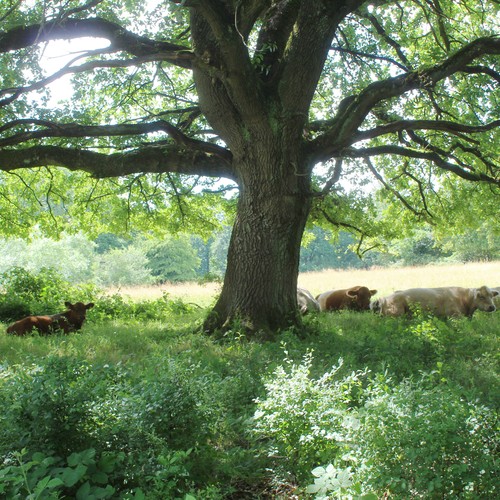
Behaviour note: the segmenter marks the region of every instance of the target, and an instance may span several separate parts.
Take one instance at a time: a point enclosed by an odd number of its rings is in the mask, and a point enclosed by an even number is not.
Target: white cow
[[[297,301],[300,312],[304,315],[312,311],[319,311],[320,309],[319,303],[317,301],[308,290],[299,287],[297,290]]]
[[[491,288],[492,292],[493,291],[499,292],[498,293],[493,299],[493,301],[497,308],[498,310],[500,307],[500,286],[498,287]]]
[[[400,316],[410,312],[413,304],[438,316],[445,317],[465,315],[471,317],[476,310],[488,312],[494,312],[496,308],[493,302],[493,297],[499,296],[499,291],[490,289],[486,285],[479,288],[445,287],[437,288],[416,288],[397,291],[391,295],[377,300],[372,304],[372,310],[388,316]]]

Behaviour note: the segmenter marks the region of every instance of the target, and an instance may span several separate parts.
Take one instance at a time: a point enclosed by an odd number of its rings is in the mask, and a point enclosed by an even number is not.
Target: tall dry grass
[[[395,290],[417,287],[459,286],[470,287],[477,287],[485,284],[489,286],[500,287],[500,261],[495,262],[421,266],[398,268],[373,268],[365,270],[336,270],[332,269],[315,272],[300,273],[298,281],[299,285],[311,291],[314,296],[326,290],[337,288],[346,288],[358,285],[364,285],[372,289],[378,289],[378,296],[391,293]],[[220,291],[221,283],[209,283],[205,284],[191,283],[167,283],[162,285],[152,286],[141,286],[116,288],[107,290],[113,293],[119,293],[134,300],[156,299],[166,292],[172,298],[179,298],[186,302],[193,302],[203,307],[209,306]]]
[[[365,270],[326,270],[319,272],[303,273],[299,275],[299,285],[310,290],[313,295],[331,289],[346,288],[358,285],[364,285],[372,289],[377,289],[379,296],[391,293],[398,289],[405,289],[419,287],[434,287],[449,286],[478,287],[484,285],[492,287],[500,286],[500,261],[494,262],[436,265],[394,268],[373,268]]]

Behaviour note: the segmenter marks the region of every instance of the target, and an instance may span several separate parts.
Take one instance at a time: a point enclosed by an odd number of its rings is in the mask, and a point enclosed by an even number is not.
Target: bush
[[[313,356],[309,352],[298,366],[285,358],[286,369],[281,366],[276,369],[271,378],[266,382],[267,398],[256,400],[257,408],[253,418],[253,432],[257,437],[266,439],[268,443],[268,455],[272,458],[277,472],[283,475],[292,474],[294,480],[304,481],[310,474],[314,466],[332,461],[341,453],[344,447],[338,438],[345,423],[349,408],[359,403],[360,390],[364,373],[357,372],[340,379],[337,374],[342,364],[340,359],[339,365],[316,380],[309,378]]]
[[[115,492],[114,488],[108,484],[108,474],[114,470],[123,459],[123,453],[116,456],[109,454],[103,454],[100,458],[96,457],[95,450],[89,449],[79,453],[73,453],[65,460],[59,457],[47,456],[42,453],[37,452],[30,455],[24,448],[21,452],[16,452],[6,461],[7,466],[0,470],[0,493],[10,500],[31,498],[42,499],[58,499],[62,493],[67,498],[98,498],[102,499],[111,498]]]
[[[30,314],[54,314],[60,312],[64,307],[64,302],[88,301],[93,299],[98,292],[97,288],[92,285],[84,285],[74,286],[64,280],[57,271],[47,268],[42,268],[37,274],[19,267],[14,267],[0,275],[0,321],[10,321],[19,319]]]
[[[494,498],[498,496],[496,473],[496,455],[498,451],[497,418],[495,412],[482,405],[467,401],[459,388],[447,385],[436,386],[426,377],[416,382],[408,380],[392,388],[390,380],[381,380],[368,391],[369,398],[358,414],[360,425],[351,428],[348,439],[352,444],[351,457],[361,482],[370,486],[381,493],[388,492],[396,498]]]
[[[166,292],[161,298],[136,302],[129,300],[118,294],[106,295],[97,287],[91,284],[75,286],[64,280],[59,273],[51,269],[43,268],[36,274],[21,268],[14,268],[0,275],[0,321],[9,322],[17,320],[28,315],[55,314],[63,310],[65,301],[89,301],[96,302],[88,321],[93,322],[114,319],[135,319],[143,321],[164,319],[172,314],[181,314],[192,312],[196,306],[184,303],[181,299],[171,300]]]
[[[355,497],[363,492],[372,499],[373,493],[403,498],[493,498],[498,496],[496,480],[496,454],[498,450],[497,413],[467,397],[458,386],[443,382],[440,371],[424,375],[417,381],[407,379],[398,384],[382,374],[368,378],[367,374],[358,372],[342,377],[338,373],[341,364],[317,379],[310,378],[312,357],[309,353],[299,365],[285,359],[285,367],[278,367],[266,385],[267,397],[258,400],[252,423],[252,432],[265,442],[272,469],[283,484],[295,479],[304,486],[315,474],[316,480],[306,489],[319,496],[333,493],[343,498]]]
[[[21,494],[28,491],[46,492],[39,498],[58,498],[55,493],[63,491],[68,497],[87,498],[99,491],[97,498],[109,498],[108,493],[129,491],[141,483],[149,488],[150,498],[175,498],[183,491],[189,491],[190,469],[195,466],[200,470],[205,459],[196,450],[203,452],[214,429],[213,416],[212,382],[196,366],[179,364],[171,360],[156,359],[149,372],[142,372],[140,378],[120,367],[98,366],[68,357],[49,356],[42,365],[3,370],[0,382],[0,405],[4,410],[0,415],[0,464],[0,476],[5,482],[4,490],[13,494],[7,498],[27,498]],[[70,490],[64,479],[66,475],[78,476]],[[80,458],[83,453],[88,458],[84,472]]]
[[[4,450],[20,450],[25,447],[47,454],[55,454],[63,457],[75,451],[95,446],[94,437],[99,424],[89,419],[89,408],[98,400],[107,398],[109,391],[113,391],[113,383],[119,372],[108,367],[97,369],[86,362],[65,357],[49,356],[44,366],[34,365],[25,369],[18,369],[3,381],[0,399],[5,412],[1,415],[3,429],[0,442],[0,447]]]

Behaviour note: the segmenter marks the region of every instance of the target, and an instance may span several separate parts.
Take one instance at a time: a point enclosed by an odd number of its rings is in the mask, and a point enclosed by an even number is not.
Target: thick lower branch
[[[0,147],[17,145],[35,139],[59,137],[64,138],[134,136],[164,131],[179,145],[187,149],[202,152],[219,157],[222,161],[231,162],[231,153],[218,145],[190,138],[174,126],[163,120],[150,123],[107,125],[88,126],[72,123],[64,124],[38,120],[15,120],[14,126],[35,124],[46,127],[40,130],[18,133],[0,140]],[[9,122],[0,127],[0,133],[10,128]]]
[[[46,41],[62,39],[72,39],[84,37],[91,37],[104,38],[110,41],[112,49],[119,51],[124,51],[136,56],[150,56],[161,53],[170,53],[171,57],[168,62],[186,68],[190,68],[193,55],[188,47],[183,46],[163,41],[158,41],[134,34],[115,23],[100,18],[80,19],[69,18],[64,20],[48,21],[44,23],[18,27],[0,34],[0,52],[7,52],[29,47]]]
[[[231,165],[210,154],[182,149],[171,146],[150,146],[123,153],[105,154],[80,149],[51,146],[36,146],[20,150],[6,149],[0,150],[0,170],[9,171],[24,168],[47,166],[61,166],[73,171],[78,170],[86,171],[96,178],[104,178],[122,176],[137,173],[159,173],[174,172],[189,175],[200,175],[210,177],[221,177],[236,180]]]

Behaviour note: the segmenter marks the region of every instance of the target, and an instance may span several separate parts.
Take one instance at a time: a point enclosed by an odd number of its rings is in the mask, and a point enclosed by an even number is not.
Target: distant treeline
[[[29,240],[15,239],[0,239],[0,274],[16,266],[32,271],[43,268],[52,268],[60,272],[63,277],[73,282],[92,282],[100,286],[119,285],[132,285],[153,283],[220,279],[224,275],[227,250],[232,229],[228,226],[207,240],[191,235],[168,236],[162,239],[150,239],[141,234],[129,239],[108,233],[100,235],[93,241],[81,234],[64,236],[57,241],[46,238],[37,238]],[[442,262],[490,261],[500,259],[500,236],[485,224],[481,229],[438,241],[430,230],[417,230],[411,238],[401,239],[370,251],[361,257],[356,253],[357,239],[349,233],[341,232],[337,235],[318,227],[308,233],[301,251],[300,272],[328,269],[368,268],[374,266],[398,266],[419,265]]]

